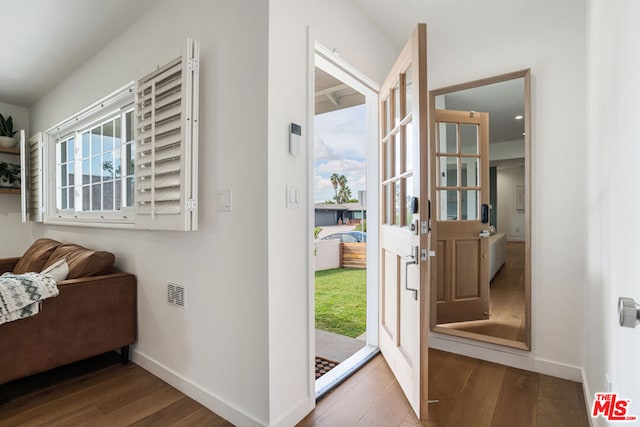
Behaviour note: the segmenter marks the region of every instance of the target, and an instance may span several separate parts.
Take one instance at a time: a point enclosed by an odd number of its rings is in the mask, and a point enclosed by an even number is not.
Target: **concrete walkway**
[[[344,336],[334,333],[318,329],[315,329],[315,340],[316,346],[315,350],[316,356],[322,357],[333,361],[342,362],[365,346],[365,341],[364,334],[356,339]]]

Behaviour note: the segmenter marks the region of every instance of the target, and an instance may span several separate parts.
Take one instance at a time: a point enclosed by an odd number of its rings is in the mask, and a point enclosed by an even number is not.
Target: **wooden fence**
[[[341,249],[342,268],[366,268],[366,243],[363,242],[359,243],[341,243]]]

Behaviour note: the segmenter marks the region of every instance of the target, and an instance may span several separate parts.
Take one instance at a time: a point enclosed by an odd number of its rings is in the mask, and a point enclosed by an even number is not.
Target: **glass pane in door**
[[[475,190],[461,190],[461,220],[479,220],[479,191]]]
[[[399,125],[401,118],[401,114],[400,91],[400,86],[399,82],[398,82],[393,90],[394,104],[394,119],[393,126],[394,128]]]
[[[392,187],[391,183],[384,186],[384,213],[385,217],[382,222],[386,224],[391,224],[392,212],[391,214],[392,204],[392,192],[391,194]]]
[[[458,186],[457,169],[457,157],[439,157],[439,186],[454,187]]]
[[[449,221],[458,219],[458,201],[457,197],[458,191],[456,190],[438,190],[438,204],[437,219],[440,221]]]
[[[387,136],[390,131],[391,116],[391,112],[389,98],[387,98],[387,99],[383,101],[383,133],[382,137]]]
[[[479,186],[479,158],[469,158],[461,157],[461,186],[466,187],[474,187]]]
[[[394,176],[397,176],[401,174],[401,166],[403,158],[402,153],[402,149],[401,142],[400,133],[398,133],[393,137],[394,141]]]
[[[461,137],[461,154],[478,154],[478,131],[479,125],[463,123],[461,126],[460,139]]]
[[[401,186],[400,181],[393,182],[394,190],[394,219],[393,224],[397,225],[401,225],[401,209],[402,204],[401,193]]]
[[[405,208],[406,218],[405,225],[411,224],[413,218],[413,214],[411,209],[412,199],[416,196],[413,188],[414,182],[413,176],[410,176],[405,179],[403,179],[406,193],[405,200]]]
[[[392,172],[391,168],[392,164],[391,162],[392,154],[392,138],[389,141],[383,144],[383,154],[384,158],[383,159],[384,179],[387,180],[392,177]]]
[[[406,155],[404,169],[406,171],[412,171],[414,166],[413,163],[414,162],[413,155],[413,146],[414,134],[413,136],[414,128],[413,123],[411,120],[405,127],[405,146],[407,147],[405,155]]]
[[[411,113],[413,109],[413,104],[412,106],[413,101],[412,94],[413,86],[411,66],[405,71],[405,89],[406,93],[405,102],[405,115]]]
[[[457,153],[457,123],[449,123],[439,122],[438,125],[438,144],[437,149],[439,153],[453,154]]]

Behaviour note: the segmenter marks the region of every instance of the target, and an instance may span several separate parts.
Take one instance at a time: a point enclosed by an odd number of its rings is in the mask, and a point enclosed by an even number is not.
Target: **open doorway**
[[[320,396],[353,372],[377,352],[377,313],[378,309],[377,286],[378,259],[377,254],[377,152],[375,144],[377,121],[377,92],[375,86],[335,55],[320,46],[316,46],[314,77],[314,191],[313,220],[315,280],[312,285],[315,298],[315,324],[316,396]]]

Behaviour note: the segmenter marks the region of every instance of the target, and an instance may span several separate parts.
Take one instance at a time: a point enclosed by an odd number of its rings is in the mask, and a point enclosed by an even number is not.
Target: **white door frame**
[[[309,268],[309,310],[310,314],[309,345],[312,365],[311,369],[310,394],[317,396],[323,394],[339,381],[361,366],[378,352],[378,242],[379,204],[378,189],[379,182],[378,171],[378,150],[377,146],[378,126],[378,99],[379,85],[361,73],[334,53],[316,41],[309,34],[308,63],[308,134],[311,148],[307,150],[308,174],[307,181],[310,206],[308,220],[311,228],[315,223],[314,200],[314,153],[313,146],[315,102],[315,66],[319,68],[365,95],[367,134],[366,156],[367,166],[366,174],[367,182],[366,188],[367,194],[366,207],[368,224],[373,225],[367,228],[367,268],[366,277],[367,283],[366,346],[315,382],[315,369],[314,359],[315,353],[315,308],[314,293],[315,273],[314,268]],[[314,244],[313,233],[309,233],[309,266],[314,266]]]

